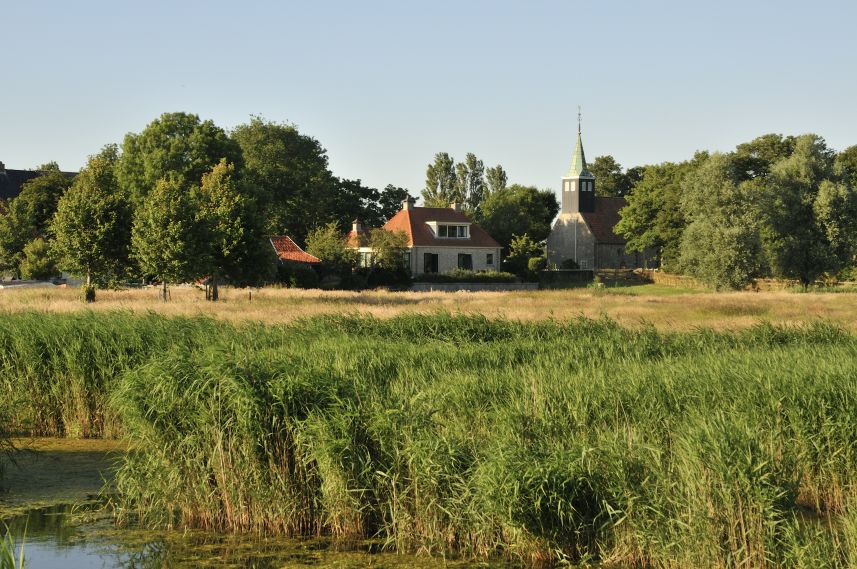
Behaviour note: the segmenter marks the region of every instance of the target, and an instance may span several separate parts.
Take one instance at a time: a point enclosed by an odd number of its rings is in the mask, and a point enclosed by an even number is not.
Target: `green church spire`
[[[571,165],[566,177],[579,177],[583,176],[588,177],[592,177],[592,175],[587,169],[582,142],[581,131],[581,117],[580,108],[579,106],[578,119],[578,130],[576,147],[572,159]]]

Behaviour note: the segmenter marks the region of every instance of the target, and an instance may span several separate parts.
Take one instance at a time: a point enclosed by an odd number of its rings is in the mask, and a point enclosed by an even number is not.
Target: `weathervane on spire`
[[[581,120],[582,115],[581,111],[581,107],[579,104],[578,109],[578,134],[582,133],[581,132]]]

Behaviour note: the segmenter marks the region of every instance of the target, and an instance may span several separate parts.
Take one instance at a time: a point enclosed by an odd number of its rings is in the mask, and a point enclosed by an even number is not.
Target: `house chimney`
[[[362,223],[358,220],[360,219],[354,219],[352,222],[352,232],[356,234],[360,234],[363,230]]]
[[[5,165],[1,160],[0,163],[0,173],[5,173]]]
[[[402,202],[403,207],[403,211],[404,210],[408,211],[413,209],[414,207],[415,202],[415,198],[409,196],[409,197]]]
[[[460,212],[461,210],[461,204],[458,202],[453,202],[450,204],[450,208],[457,212]]]

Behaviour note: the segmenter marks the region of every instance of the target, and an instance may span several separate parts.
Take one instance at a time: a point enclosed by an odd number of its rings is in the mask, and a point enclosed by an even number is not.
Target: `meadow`
[[[246,320],[269,323],[286,323],[316,315],[363,314],[383,319],[410,314],[430,315],[445,312],[526,321],[550,319],[565,320],[581,317],[596,318],[606,316],[625,326],[638,328],[651,325],[661,330],[691,330],[702,327],[720,330],[749,328],[761,321],[789,325],[826,321],[857,332],[857,292],[814,292],[803,294],[787,291],[713,293],[656,284],[632,286],[520,292],[447,292],[329,291],[276,288],[250,289],[221,288],[221,302],[205,302],[203,291],[188,287],[172,287],[170,303],[159,302],[157,288],[99,291],[97,301],[90,305],[82,304],[78,290],[73,288],[0,289],[0,314],[33,311],[49,313],[71,313],[89,310],[101,312],[128,311],[138,314],[154,312],[168,316],[209,316],[228,321]]]
[[[160,527],[190,527],[274,535],[322,535],[345,541],[370,539],[391,550],[476,558],[508,558],[532,565],[565,561],[627,567],[854,567],[857,559],[857,335],[831,323],[751,325],[738,331],[659,330],[653,325],[624,326],[611,319],[568,318],[527,322],[472,314],[322,315],[278,324],[99,310],[47,315],[43,312],[8,313],[0,319],[0,370],[13,429],[40,435],[123,438],[129,447],[117,474],[112,506],[118,520]]]

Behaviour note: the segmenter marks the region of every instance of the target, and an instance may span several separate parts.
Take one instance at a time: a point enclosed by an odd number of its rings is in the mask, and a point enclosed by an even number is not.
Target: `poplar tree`
[[[427,167],[425,188],[422,193],[425,207],[448,207],[455,198],[455,188],[456,178],[454,160],[448,153],[442,152],[435,155],[434,162]]]

